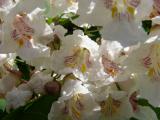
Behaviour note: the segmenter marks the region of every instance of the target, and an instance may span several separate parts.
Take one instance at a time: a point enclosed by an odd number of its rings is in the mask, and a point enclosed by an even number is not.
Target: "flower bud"
[[[61,87],[60,83],[56,81],[49,81],[51,82],[47,82],[44,87],[45,90],[47,94],[54,95],[56,95],[60,93]]]

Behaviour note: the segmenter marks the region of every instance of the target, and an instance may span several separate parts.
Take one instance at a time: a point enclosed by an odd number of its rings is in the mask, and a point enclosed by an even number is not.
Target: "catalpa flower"
[[[122,91],[118,91],[110,86],[103,86],[105,87],[98,88],[93,93],[96,100],[99,103],[100,107],[100,111],[99,111],[101,115],[100,119],[106,120],[104,119],[117,120],[121,120],[128,119],[132,116],[133,116],[132,106],[131,105],[128,98],[127,93],[128,92]],[[95,92],[98,90],[100,92]]]
[[[123,48],[120,43],[119,43],[116,41],[111,42],[107,41],[103,41],[103,42],[100,48],[101,50],[101,54],[103,67],[105,72],[109,75],[113,77],[115,77],[117,74],[122,72],[123,71],[121,67],[120,68],[120,63],[115,62],[117,61],[119,61],[121,60],[117,57],[121,57],[120,54],[121,56],[121,52],[123,52]],[[120,60],[115,60],[118,59]]]
[[[8,112],[9,110],[17,108],[26,104],[27,101],[31,99],[33,93],[31,92],[33,91],[27,90],[23,90],[19,88],[13,88],[12,90],[7,93],[5,97],[6,97],[7,103],[7,108]]]
[[[7,11],[14,7],[15,7],[15,5],[20,1],[18,0],[1,0],[0,3],[0,11],[6,12]]]
[[[31,59],[31,53],[33,57],[32,58],[34,58],[42,56],[47,56],[47,53],[49,53],[49,48],[39,43],[37,43],[38,39],[40,38],[44,31],[45,26],[46,27],[50,27],[45,23],[44,13],[45,9],[42,8],[46,8],[44,6],[44,1],[42,1],[37,4],[36,3],[29,7],[24,7],[31,2],[24,0],[26,1],[21,1],[17,3],[15,7],[14,7],[3,15],[2,19],[3,21],[2,25],[2,29],[3,33],[1,38],[2,40],[2,44],[1,42],[0,49],[1,53],[4,53],[17,52],[18,55],[26,60],[27,60]],[[36,8],[35,6],[36,4]]]
[[[77,1],[75,0],[49,0],[49,2],[50,2],[48,6],[49,12],[47,15],[50,16],[56,16],[61,14],[65,12],[69,13],[70,12],[76,13],[78,8],[77,3]]]
[[[15,76],[11,74],[8,74],[1,76],[3,78],[0,78],[0,96],[3,97],[7,94],[6,93],[13,89],[16,85],[17,79],[19,79]]]
[[[63,34],[61,38],[61,34],[59,37],[61,41],[61,44],[60,49],[53,52],[53,57],[52,55],[53,61],[53,65],[52,69],[63,74],[70,73],[74,71],[76,73],[75,71],[77,71],[77,74],[83,73],[83,74],[87,72],[87,70],[91,67],[92,61],[97,54],[93,54],[97,52],[98,50],[98,44],[93,41],[87,36],[83,35],[84,34],[80,31],[75,31],[73,35],[71,35],[64,37]]]
[[[138,98],[137,95],[138,97],[138,92],[134,92],[129,95],[129,97],[130,95],[129,100],[132,107],[133,113],[134,115],[133,116],[138,119],[143,119],[141,120],[149,119],[158,120],[157,116],[156,115],[152,109],[148,107],[138,105],[137,98]]]
[[[48,119],[51,120],[57,120],[55,119],[64,120],[86,120],[90,119],[95,120],[99,119],[99,114],[97,113],[97,109],[99,108],[98,104],[95,103],[97,102],[95,102],[90,94],[77,94],[75,95],[71,98],[66,101],[62,102],[56,101],[58,102],[53,103],[50,113],[48,115]],[[90,101],[89,103],[88,105],[88,101]]]
[[[126,47],[126,46],[135,44],[141,40],[141,41],[145,41],[148,37],[141,27],[141,21],[147,17],[148,17],[150,12],[151,12],[153,3],[151,0],[79,0],[79,8],[77,12],[80,16],[75,22],[79,23],[77,24],[82,24],[86,23],[96,25],[103,26],[102,33],[102,37],[107,40],[111,40],[114,41],[118,40],[122,45]]]
[[[98,112],[96,111],[99,107],[97,103],[94,100],[92,96],[87,89],[82,85],[80,81],[74,80],[68,80],[68,82],[67,80],[62,88],[62,95],[57,102],[54,102],[51,109],[49,114],[48,115],[48,119],[51,120],[59,119],[60,120],[83,120],[92,119],[94,120],[98,119],[98,115],[94,113]],[[69,88],[68,85],[70,86],[71,84],[72,88]],[[88,101],[90,101],[89,105],[88,102]]]
[[[131,74],[133,75],[137,85],[137,88],[140,92],[140,96],[149,100],[151,104],[155,105],[155,106],[159,105],[159,92],[158,94],[159,88],[159,50],[159,40],[157,40],[157,37],[153,37],[151,38],[143,44],[142,44],[135,48],[135,49],[128,57],[123,63],[124,66],[126,66],[126,70]]]
[[[96,25],[101,25],[103,26],[107,24],[113,20],[124,21],[124,20],[130,22],[134,20],[139,21],[145,17],[148,16],[149,12],[151,12],[153,3],[151,0],[98,0],[78,0],[78,8],[79,8],[77,12],[80,16],[80,19],[78,20],[77,21],[82,24],[82,22],[85,23],[87,22],[88,23]],[[98,17],[94,16],[96,15],[100,16]],[[107,22],[106,20],[107,18]],[[99,19],[100,18],[102,19]]]
[[[128,76],[128,72],[124,69],[126,69],[125,66],[122,65],[123,61],[127,58],[128,54],[129,54],[127,49],[122,46],[118,41],[103,41],[101,46],[100,49],[101,61],[102,67],[104,71],[108,76],[112,78],[112,82],[124,81],[130,79],[126,77]]]
[[[147,40],[148,41],[143,44],[141,44],[134,48],[136,49],[132,51],[132,52],[124,62],[123,64],[126,65],[126,66],[128,69],[129,70],[133,73],[138,74],[145,74],[152,79],[158,80],[159,78],[159,61],[158,63],[159,59],[158,55],[159,53],[159,40],[157,40],[157,37],[151,37],[151,38]],[[134,67],[137,66],[138,66],[138,68]]]
[[[49,75],[42,73],[44,72],[38,72],[38,71],[32,75],[30,80],[28,81],[27,85],[37,94],[44,94],[45,92],[44,87],[47,82],[52,81],[53,78],[48,74]]]

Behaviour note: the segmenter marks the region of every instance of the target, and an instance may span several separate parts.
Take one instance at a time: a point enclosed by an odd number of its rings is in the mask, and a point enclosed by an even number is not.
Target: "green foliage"
[[[139,120],[133,117],[128,120]]]
[[[8,115],[6,111],[0,110],[0,120],[1,120],[7,115]]]
[[[148,35],[149,34],[151,30],[152,26],[152,20],[143,20],[142,22],[142,26],[145,31],[145,33],[146,31]]]
[[[73,20],[79,17],[80,16],[74,13],[70,12],[71,13],[64,13],[55,17],[47,17],[46,19],[46,23],[50,25],[50,24],[55,23],[53,24],[58,24],[58,21],[63,18],[69,20]]]
[[[29,103],[26,105],[15,110],[14,110],[10,113],[4,117],[0,119],[1,120],[48,120],[48,114],[52,105],[52,103],[58,99],[58,96],[52,96],[46,95],[44,96],[43,96],[36,100],[30,103]]]
[[[139,100],[138,98],[138,104],[142,106],[149,107],[156,113],[158,120],[160,120],[160,108],[159,107],[155,107],[148,102],[148,100],[140,98]]]
[[[77,16],[76,14],[75,17],[72,13],[72,15],[68,15],[68,17],[66,14],[65,18],[63,13],[62,15],[54,17],[55,18],[48,17],[50,18],[46,18],[46,21],[49,25],[53,23],[56,25],[60,25],[64,27],[66,30],[67,28],[67,33],[65,33],[65,37],[66,35],[70,35],[73,34],[73,31],[79,29],[80,29],[82,28],[74,24],[71,20],[75,19]]]
[[[31,73],[32,69],[35,69],[27,64],[25,64],[27,63],[23,60],[18,56],[17,56],[14,62],[15,62],[15,63],[19,70],[22,74],[22,79],[27,80],[27,82],[30,78]]]
[[[89,27],[84,27],[82,28],[85,35],[86,35],[99,44],[101,44],[101,37],[100,30],[103,28],[100,26],[87,26]]]
[[[0,110],[4,111],[6,106],[6,100],[4,99],[0,99]]]
[[[76,30],[82,30],[84,33],[86,35],[91,38],[91,39],[99,44],[101,43],[100,40],[101,40],[101,36],[100,31],[102,28],[101,26],[90,26],[90,25],[83,27],[81,27],[73,23],[72,20],[73,20],[79,17],[79,15],[72,13],[63,13],[62,15],[54,17],[50,17],[46,18],[46,21],[49,25],[53,23],[56,25],[60,25],[64,27],[67,31],[67,33],[65,33],[65,36],[70,35],[72,35],[75,29]]]

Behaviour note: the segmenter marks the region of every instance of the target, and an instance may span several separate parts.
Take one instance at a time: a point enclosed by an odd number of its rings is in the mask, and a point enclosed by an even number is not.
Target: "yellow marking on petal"
[[[118,72],[113,69],[110,69],[109,71],[108,69],[108,73],[112,76],[116,76],[116,75]]]
[[[62,79],[67,81],[68,80],[76,80],[76,76],[75,78],[74,74],[70,73],[72,74],[68,74]]]
[[[101,112],[105,115],[108,116],[112,116],[117,113],[120,107],[121,103],[120,101],[116,100],[114,100],[110,95],[106,101],[102,101],[100,104],[101,108]]]
[[[77,67],[76,66],[76,64],[74,63],[69,63],[65,65],[68,67],[73,68]]]
[[[74,116],[75,115],[76,118],[79,119],[80,119],[81,115],[80,111],[74,106],[72,106],[72,111]]]
[[[19,47],[21,47],[25,44],[24,43],[23,39],[20,39],[17,41],[19,45]]]
[[[116,17],[114,16],[118,13],[118,9],[116,5],[114,5],[112,9],[112,17]]]
[[[160,43],[156,43],[152,45],[151,46],[149,56],[150,60],[151,58],[151,63],[148,67],[148,76],[156,78],[158,78],[159,80],[160,76],[160,62],[159,64],[160,58]]]
[[[76,117],[76,120],[79,120],[81,117],[81,110],[83,110],[83,105],[80,100],[81,100],[83,96],[80,94],[76,94],[72,97],[71,102],[71,110],[73,118]],[[79,107],[79,102],[81,104]]]
[[[148,75],[151,76],[151,77],[155,75],[155,71],[154,68],[150,68],[148,72]]]
[[[87,67],[89,66],[89,59],[90,55],[89,51],[85,48],[79,48],[77,49],[73,52],[75,53],[70,56],[65,57],[65,61],[64,62],[67,67],[76,68],[76,67],[80,69],[79,70],[83,73],[87,71]]]
[[[160,63],[158,63],[158,67],[160,68]]]
[[[127,1],[125,0],[123,0],[124,5],[127,5]]]
[[[82,64],[81,68],[81,72],[84,73],[86,72],[87,68],[85,64]]]
[[[128,5],[127,10],[133,17],[135,13],[135,8],[134,8],[130,6],[129,7]]]
[[[75,2],[75,0],[67,0],[70,5],[73,5]]]

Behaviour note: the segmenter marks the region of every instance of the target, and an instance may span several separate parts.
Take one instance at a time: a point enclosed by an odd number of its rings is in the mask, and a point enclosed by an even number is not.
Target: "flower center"
[[[110,117],[111,117],[118,112],[121,105],[121,102],[117,100],[114,100],[110,95],[106,101],[104,101],[100,102],[101,111],[105,116]]]
[[[28,18],[27,20],[27,15],[24,13],[20,14],[17,14],[13,22],[13,29],[11,35],[14,40],[17,41],[17,44],[18,42],[19,46],[23,46],[25,43],[29,48],[30,46],[30,41],[28,40],[31,40],[34,32],[34,29],[30,27],[28,23],[27,22]]]
[[[82,73],[85,73],[87,69],[88,68],[89,68],[91,63],[89,59],[90,59],[90,54],[89,50],[88,50],[85,48],[79,48],[77,49],[76,49],[74,53],[73,54],[73,55],[65,57],[65,61],[64,62],[67,67],[75,68],[78,67]]]
[[[120,66],[116,63],[110,60],[106,57],[103,55],[102,58],[102,62],[105,72],[113,77],[117,75],[118,73],[122,71],[122,67],[121,69]]]
[[[77,1],[75,0],[67,0],[69,4],[70,2],[71,6],[73,4]]]
[[[84,106],[82,102],[81,101],[82,97],[83,98],[82,94],[77,94],[73,96],[70,102],[70,106],[71,104],[70,109],[71,115],[74,120],[80,120],[82,115],[81,116],[81,112],[84,108]]]
[[[144,66],[148,69],[148,76],[153,77],[156,79],[160,79],[160,43],[156,44],[154,44],[151,46],[149,55],[144,58],[143,57],[143,62]]]
[[[139,6],[140,2],[140,0],[105,0],[106,7],[111,10],[112,14],[112,17],[120,20],[125,18],[126,19],[129,21],[129,20],[133,18],[136,12],[136,8]]]

